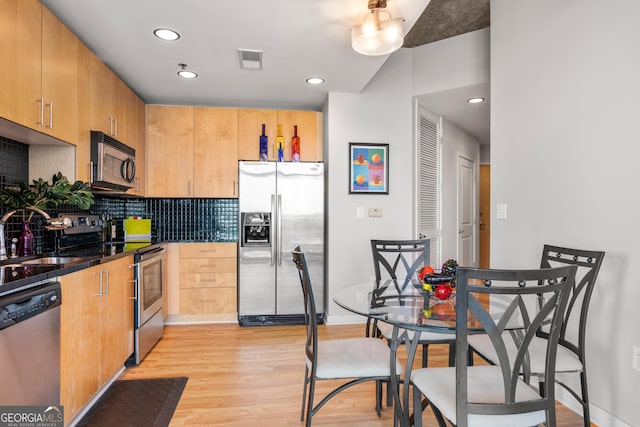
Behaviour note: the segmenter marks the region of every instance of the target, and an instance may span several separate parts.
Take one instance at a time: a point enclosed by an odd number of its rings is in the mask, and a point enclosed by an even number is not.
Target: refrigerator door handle
[[[270,239],[271,245],[271,258],[270,265],[273,266],[275,265],[276,253],[276,239],[279,231],[273,229],[273,227],[269,227],[271,228],[270,234],[271,233]],[[277,216],[275,201],[275,195],[271,193],[271,212],[272,216],[271,221],[273,222],[274,218],[272,217],[275,215]]]
[[[277,251],[278,257],[278,266],[282,265],[282,196],[278,194],[277,199],[278,204],[277,207],[277,237],[278,241],[277,245],[278,247]]]

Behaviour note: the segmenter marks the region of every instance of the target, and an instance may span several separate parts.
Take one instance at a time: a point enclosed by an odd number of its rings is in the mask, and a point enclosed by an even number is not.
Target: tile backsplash
[[[197,198],[191,199],[159,198],[132,199],[103,197],[96,199],[96,203],[91,209],[93,213],[117,219],[123,219],[133,216],[152,219],[152,238],[162,241],[178,242],[183,241],[209,241],[232,242],[237,241],[238,219],[238,199],[215,199]],[[118,236],[122,235],[122,224],[118,221]]]
[[[152,238],[161,241],[179,242],[184,241],[209,241],[234,242],[238,240],[238,200],[205,198],[189,199],[163,198],[124,198],[96,195],[94,204],[87,213],[100,215],[118,220],[117,225],[118,236],[123,238],[122,219],[133,216],[152,219]],[[20,182],[28,182],[29,176],[28,145],[0,136],[0,188]],[[41,253],[48,250],[48,244],[43,235],[42,220],[35,215],[32,219],[36,252]],[[10,218],[5,228],[7,242],[20,235],[23,215],[17,214]],[[56,216],[60,213],[84,213],[73,206],[62,206],[58,209],[47,212],[52,216]],[[0,203],[0,216],[9,210]]]

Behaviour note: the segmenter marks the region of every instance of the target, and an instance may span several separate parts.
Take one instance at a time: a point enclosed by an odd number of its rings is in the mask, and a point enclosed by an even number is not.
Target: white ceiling
[[[328,92],[360,93],[389,56],[371,57],[358,54],[350,48],[350,27],[367,13],[367,0],[238,0],[232,1],[206,0],[40,0],[50,10],[147,103],[158,104],[320,110]],[[405,33],[409,31],[431,0],[388,0],[388,9],[394,14],[405,18]],[[237,49],[263,50],[263,70],[257,71],[240,69]],[[424,95],[421,99],[434,113],[440,114],[438,109],[451,114],[447,119],[458,124],[446,93]],[[181,34],[180,40],[172,42],[161,41],[152,34],[155,28],[170,28]],[[198,73],[198,79],[186,80],[178,77],[179,63],[187,64],[189,69]],[[318,86],[307,85],[305,78],[320,75],[326,82]],[[458,125],[471,133],[479,132],[471,125]],[[460,119],[468,120],[466,112]]]
[[[489,83],[466,86],[417,96],[419,104],[427,109],[436,115],[444,117],[480,140],[481,145],[489,145],[490,141],[490,87]],[[474,104],[469,104],[466,100],[476,97],[483,97],[485,102]]]

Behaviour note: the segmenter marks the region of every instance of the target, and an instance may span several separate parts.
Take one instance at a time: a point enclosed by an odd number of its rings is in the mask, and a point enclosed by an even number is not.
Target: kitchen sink
[[[77,257],[55,256],[51,256],[49,257],[45,257],[22,261],[22,265],[51,265],[68,264],[83,261],[89,259],[85,257]]]

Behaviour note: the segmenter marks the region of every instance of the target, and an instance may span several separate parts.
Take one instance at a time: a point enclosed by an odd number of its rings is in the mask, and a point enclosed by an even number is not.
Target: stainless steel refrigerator
[[[291,249],[299,245],[305,254],[317,307],[322,322],[324,315],[325,296],[324,275],[324,163],[265,162],[241,161],[239,165],[239,199],[238,292],[238,318],[240,325],[289,324],[304,324],[304,303],[298,271],[292,261]]]

